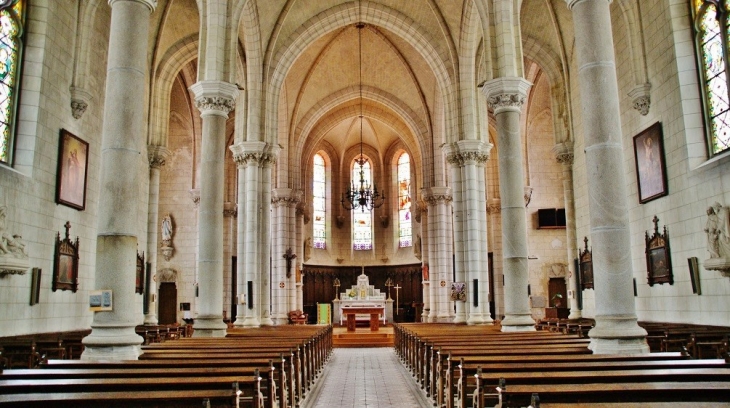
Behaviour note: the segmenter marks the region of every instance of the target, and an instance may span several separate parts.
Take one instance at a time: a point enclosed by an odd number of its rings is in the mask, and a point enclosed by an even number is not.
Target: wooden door
[[[559,308],[567,308],[567,298],[566,283],[564,278],[550,278],[549,283],[548,289],[549,293],[549,307],[555,307],[556,302],[560,304]],[[558,295],[559,293],[559,297],[555,297]]]
[[[177,322],[177,295],[176,284],[173,282],[164,282],[160,284],[158,295],[159,293],[159,297],[158,320],[159,324],[172,324]]]

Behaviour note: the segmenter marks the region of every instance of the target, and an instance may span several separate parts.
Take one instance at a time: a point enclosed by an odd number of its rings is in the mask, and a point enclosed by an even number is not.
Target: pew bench
[[[141,408],[198,408],[202,407],[225,408],[239,408],[241,400],[237,394],[236,390],[230,389],[228,390],[138,391],[130,392],[67,392],[51,393],[45,392],[25,394],[0,395],[0,406],[21,406],[25,408],[47,408],[50,404],[55,408],[97,408],[101,407],[110,408],[126,408],[130,407]],[[243,406],[257,407],[257,402],[251,401],[250,405]]]

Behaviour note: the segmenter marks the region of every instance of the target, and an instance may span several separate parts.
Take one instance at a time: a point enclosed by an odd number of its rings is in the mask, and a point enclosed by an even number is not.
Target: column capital
[[[487,202],[487,206],[486,208],[487,214],[497,214],[501,212],[501,200],[499,199],[489,199]]]
[[[651,83],[647,83],[635,86],[627,95],[631,98],[633,108],[639,112],[642,116],[646,116],[649,113],[651,101],[650,95]]]
[[[424,201],[432,206],[441,203],[447,203],[453,200],[451,188],[447,187],[431,187],[424,190]]]
[[[453,165],[463,166],[465,164],[471,164],[484,165],[490,156],[490,152],[493,146],[492,144],[476,140],[462,140],[457,142],[443,145],[442,149],[448,162]]]
[[[533,84],[523,78],[519,77],[501,77],[483,83],[482,87],[482,91],[486,97],[489,109],[493,111],[495,115],[505,111],[519,111],[524,103],[528,90]]]
[[[253,142],[239,142],[229,147],[233,154],[233,158],[239,168],[243,168],[250,164],[259,164],[263,167],[268,167],[277,162],[278,155],[281,150],[279,145],[270,144],[260,141],[255,141]]]
[[[589,0],[566,0],[567,5],[568,9],[572,9],[577,4]],[[610,4],[614,0],[603,0],[601,1],[605,1]]]
[[[234,84],[221,81],[199,81],[188,88],[195,94],[195,105],[200,111],[202,115],[217,115],[227,117],[230,111],[235,108],[235,101],[239,92],[238,87]]]
[[[154,11],[157,5],[157,0],[108,0],[108,4],[112,7],[117,3],[128,2],[140,3],[148,7],[150,11],[150,12]]]
[[[149,164],[150,168],[159,168],[164,165],[166,160],[172,153],[164,146],[152,145],[148,145],[148,156]]]
[[[189,192],[191,198],[194,204],[195,208],[198,208],[200,203],[200,189],[198,188],[196,189],[190,189]]]
[[[286,206],[295,206],[301,202],[303,195],[302,191],[298,190],[294,190],[289,188],[277,188],[272,190],[271,203],[275,206],[285,205]]]
[[[556,144],[552,149],[555,154],[557,162],[563,164],[572,165],[574,160],[573,143],[572,141],[567,141],[562,143]]]

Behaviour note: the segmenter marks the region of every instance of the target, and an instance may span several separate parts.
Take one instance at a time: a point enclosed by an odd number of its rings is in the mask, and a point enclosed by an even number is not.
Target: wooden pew
[[[639,393],[632,397],[628,387],[638,383],[659,384],[671,384],[684,395],[687,391],[683,389],[683,383],[690,383],[693,389],[703,389],[702,394],[706,393],[714,398],[730,396],[730,367],[722,368],[666,368],[629,370],[625,369],[594,371],[566,371],[552,370],[548,372],[540,371],[496,373],[485,373],[480,371],[475,375],[476,387],[474,394],[474,408],[485,408],[485,396],[494,388],[498,394],[499,406],[524,406],[529,404],[529,399],[525,401],[526,394],[512,392],[513,387],[527,385],[534,387],[531,393],[537,393],[543,401],[543,394],[548,395],[551,391],[564,386],[572,386],[577,389],[584,387],[592,387],[596,390],[624,390],[624,398],[630,400],[649,401],[645,398],[663,398],[661,393],[646,395]],[[701,386],[712,382],[716,386],[705,391]],[[672,387],[661,387],[665,393],[672,393]],[[568,398],[566,397],[557,397],[558,392],[552,392],[551,398]],[[546,386],[543,391],[533,391],[542,385]],[[601,398],[594,401],[606,401]],[[636,388],[640,391],[647,389]],[[668,401],[666,398],[659,401]]]

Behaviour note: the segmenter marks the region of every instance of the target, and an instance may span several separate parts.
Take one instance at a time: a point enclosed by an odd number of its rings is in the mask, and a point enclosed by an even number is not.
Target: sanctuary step
[[[338,348],[373,347],[394,347],[394,335],[392,327],[381,327],[379,331],[373,332],[368,328],[358,328],[353,332],[347,332],[345,327],[335,327],[333,330],[333,347]]]

